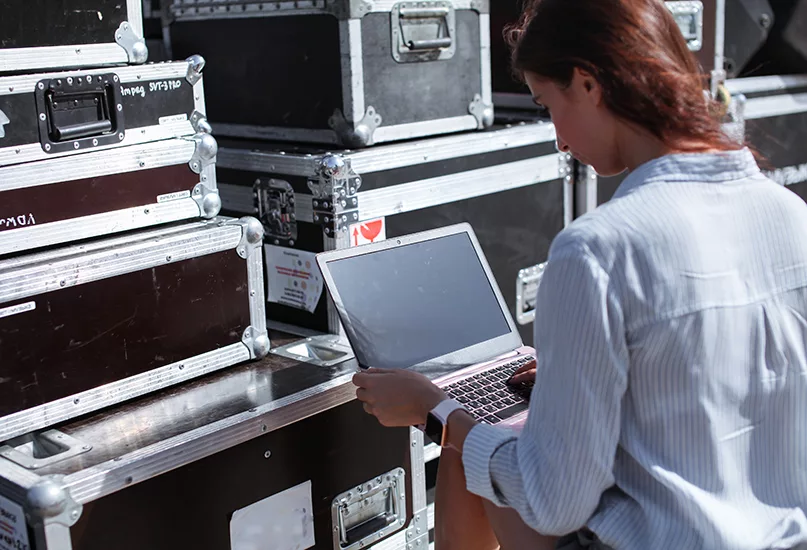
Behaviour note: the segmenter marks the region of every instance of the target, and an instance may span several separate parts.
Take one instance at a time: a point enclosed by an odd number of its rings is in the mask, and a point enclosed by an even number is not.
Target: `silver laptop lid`
[[[366,367],[414,369],[433,379],[467,366],[484,362],[514,350],[523,345],[520,336],[470,224],[461,224],[359,247],[322,253],[317,256],[317,261],[360,365]]]

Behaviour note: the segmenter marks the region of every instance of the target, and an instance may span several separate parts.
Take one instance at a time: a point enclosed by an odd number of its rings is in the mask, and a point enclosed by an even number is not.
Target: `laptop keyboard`
[[[460,402],[474,417],[478,421],[490,424],[496,424],[521,412],[527,410],[529,398],[534,385],[532,381],[515,385],[508,385],[507,381],[520,367],[535,359],[530,355],[524,355],[513,361],[443,387],[448,396]]]

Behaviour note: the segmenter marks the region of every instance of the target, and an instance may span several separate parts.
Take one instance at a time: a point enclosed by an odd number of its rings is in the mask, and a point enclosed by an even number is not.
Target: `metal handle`
[[[111,118],[114,108],[109,103],[109,96],[105,85],[91,83],[81,87],[77,84],[66,89],[64,85],[57,87],[52,87],[45,95],[50,130],[53,140],[58,142],[94,136],[100,136],[113,130],[113,122]]]
[[[118,75],[111,73],[104,74],[87,74],[43,79],[37,83],[35,92],[40,142],[45,152],[52,153],[87,149],[120,142],[125,138],[124,104],[122,99],[124,92]],[[125,88],[128,95],[146,95],[142,84]]]
[[[380,495],[382,508],[375,510],[375,514],[362,518],[359,523],[349,526],[351,511],[347,501],[340,506],[338,525],[341,545],[347,547],[360,541],[397,522],[400,514],[400,505],[394,481],[392,486],[388,485],[380,486],[362,495],[365,502],[377,501]],[[391,509],[387,507],[391,505]]]
[[[381,475],[337,496],[332,503],[333,550],[359,550],[402,528],[406,522],[405,479],[405,472],[401,467]]]
[[[106,133],[112,131],[112,123],[109,119],[92,122],[82,123],[60,127],[55,125],[53,133],[57,141],[71,140]]]
[[[440,6],[438,7],[423,7],[415,8],[401,7],[399,10],[399,15],[401,18],[412,19],[421,19],[428,18],[447,17],[451,11],[448,7]]]
[[[396,4],[391,11],[391,37],[393,58],[399,63],[416,63],[452,59],[456,49],[456,20],[455,7],[447,1],[428,3],[413,1],[404,1]]]
[[[536,313],[536,302],[537,292],[544,274],[548,262],[544,262],[531,267],[521,269],[518,275],[516,283],[516,316],[519,324],[524,325],[528,324],[534,321]]]
[[[418,51],[450,48],[452,44],[452,37],[447,37],[443,38],[428,40],[423,40],[409,41],[406,46],[412,51]]]
[[[666,1],[665,4],[667,8],[673,15],[687,43],[688,47],[691,51],[700,51],[703,45],[704,19],[704,9],[703,2],[699,0],[688,0],[684,1]]]

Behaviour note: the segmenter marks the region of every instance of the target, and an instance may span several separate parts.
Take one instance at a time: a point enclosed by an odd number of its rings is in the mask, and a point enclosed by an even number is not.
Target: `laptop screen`
[[[351,343],[360,365],[365,367],[406,368],[509,334],[511,330],[494,291],[468,234],[463,232],[327,262],[328,268],[348,320]]]

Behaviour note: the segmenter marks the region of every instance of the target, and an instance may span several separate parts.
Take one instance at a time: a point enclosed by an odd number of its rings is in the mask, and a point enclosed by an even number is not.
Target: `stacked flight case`
[[[517,125],[492,124],[489,1],[469,0],[292,2],[202,2],[195,0],[176,0],[162,7],[167,41],[175,57],[199,50],[208,60],[208,103],[211,126],[220,143],[217,167],[225,215],[258,215],[268,233],[265,247],[269,325],[307,335],[311,333],[338,334],[339,324],[316,272],[313,255],[324,250],[346,247],[462,221],[472,222],[515,317],[523,323],[524,340],[531,343],[532,287],[536,265],[545,260],[550,241],[571,218],[570,160],[556,151],[553,126],[545,121]],[[316,355],[311,349],[296,357]]]
[[[325,370],[353,364],[351,351],[316,267],[315,254],[465,221],[473,225],[526,343],[531,343],[535,286],[552,239],[573,218],[571,158],[556,151],[554,128],[547,120],[510,124],[495,121],[492,108],[489,15],[492,3],[485,0],[362,1],[358,0],[275,2],[174,0],[162,3],[164,39],[173,58],[199,53],[209,62],[206,71],[207,110],[213,134],[219,142],[216,171],[224,216],[256,216],[265,228],[264,256],[267,327],[300,337],[273,347],[267,360],[299,361]],[[409,522],[403,542],[414,547],[429,540],[423,525]],[[406,471],[408,492],[418,496],[424,483],[414,467]],[[425,501],[415,499],[414,520],[427,516]],[[317,540],[317,548],[349,548],[351,544]],[[400,533],[382,535],[379,544],[396,545]],[[368,546],[378,536],[370,524]],[[407,435],[422,442],[421,433]],[[437,456],[429,446],[425,455]]]
[[[466,221],[473,226],[525,342],[531,344],[535,266],[546,260],[551,240],[572,219],[571,157],[556,150],[554,127],[545,120],[511,125],[498,125],[482,132],[378,146],[367,150],[331,152],[324,148],[222,140],[217,166],[224,212],[230,215],[254,214],[264,223],[269,324],[292,331],[303,329],[323,333],[339,333],[339,320],[325,292],[314,262],[314,254]]]
[[[288,360],[251,361],[265,356],[270,348],[265,313],[261,225],[253,218],[221,218],[215,171],[217,144],[206,121],[201,56],[191,56],[185,61],[145,64],[139,3],[95,0],[77,8],[50,2],[4,6],[0,55],[0,548],[51,550],[104,548],[255,547],[254,526],[275,517],[274,529],[298,524],[300,541],[310,538],[323,548],[365,546],[398,530],[398,547],[424,529],[424,494],[412,480],[422,478],[422,440],[405,430],[382,430],[351,403],[349,368],[305,373]],[[386,454],[368,453],[365,437],[383,440]],[[336,454],[326,465],[311,458]],[[277,515],[291,501],[302,506]],[[228,480],[221,474],[223,467],[234,473]],[[193,477],[200,492],[188,490]]]
[[[223,79],[212,78],[212,95],[202,91],[203,57],[189,54],[186,61],[146,64],[142,39],[135,40],[135,57],[111,53],[83,19],[73,25],[83,32],[22,52],[35,27],[5,51],[9,71],[0,75],[0,385],[0,547],[46,550],[225,548],[235,550],[280,548],[391,549],[427,547],[428,534],[423,435],[416,430],[383,428],[354,401],[352,353],[336,335],[325,335],[330,359],[312,363],[291,352],[267,354],[271,345],[291,350],[302,341],[281,332],[268,333],[265,292],[275,287],[263,277],[263,227],[272,228],[272,247],[315,252],[348,240],[326,237],[327,226],[301,214],[321,235],[299,248],[276,227],[264,209],[264,227],[250,216],[222,217],[215,167],[220,149],[207,121],[206,96],[216,98],[214,112],[230,99]],[[316,143],[327,133],[336,159],[350,154],[338,144],[363,145],[482,129],[492,125],[487,47],[486,2],[421,2],[377,10],[328,13],[337,23],[337,41],[319,52],[340,51],[338,85],[320,86],[335,96],[308,103],[301,89],[263,114],[327,104],[329,116],[302,123],[290,115],[276,125],[252,112],[247,121],[219,117],[221,134],[247,135],[274,125],[282,139]],[[498,190],[500,218],[536,183],[555,183],[545,191],[555,204],[543,224],[553,234],[571,217],[564,207],[570,181],[565,159],[551,149],[551,126],[544,125],[532,141],[510,127],[490,131],[494,146],[475,145],[463,155],[464,139],[445,143],[429,164],[420,147],[410,147],[409,157],[386,165],[413,188],[440,183],[443,197],[435,201],[423,195],[401,210],[399,233],[448,223],[475,214],[481,221],[493,202],[472,200]],[[427,77],[450,74],[468,80],[470,93],[460,100],[436,85],[417,97],[394,96],[401,80],[423,77],[420,63],[438,63]],[[103,0],[86,1],[85,11],[140,37],[143,32],[136,5],[128,6],[128,21],[117,21]],[[516,227],[503,246],[514,247],[515,266],[527,265],[549,242],[531,251]],[[363,40],[379,41],[397,39],[390,66],[362,52]],[[467,200],[457,211],[436,211],[426,223],[405,218],[406,211]],[[228,71],[239,57],[205,48],[209,70]],[[264,103],[266,93],[282,93],[282,86],[271,85],[262,91],[253,85],[246,100]],[[485,191],[483,177],[501,169],[505,180]],[[537,147],[539,162],[530,164],[519,147]],[[184,21],[162,22],[179,40]],[[391,211],[382,196],[380,209],[362,211],[377,218]],[[332,197],[329,178],[323,175],[319,196]],[[321,15],[315,1],[294,15]],[[460,189],[467,173],[475,176],[470,189]],[[377,226],[361,217],[362,235]],[[251,83],[231,78],[232,92]],[[338,331],[331,315],[324,332]],[[407,174],[408,163],[427,175]],[[242,150],[243,140],[232,140],[231,150]],[[242,214],[256,214],[256,200]]]
[[[726,78],[725,60],[726,38],[726,18],[727,4],[738,9],[746,4],[740,0],[666,0],[665,4],[674,16],[691,51],[695,54],[703,72],[710,80],[712,93],[716,95],[720,86]],[[496,110],[532,111],[536,109],[526,85],[514,80],[509,61],[510,52],[504,40],[503,33],[506,27],[517,22],[526,0],[502,0],[491,4],[491,53],[494,61],[492,75],[493,99]],[[756,49],[734,49],[729,50],[738,59],[737,64],[747,60]],[[756,23],[757,19],[743,29],[743,39],[749,41],[749,27]],[[761,18],[771,10],[760,9],[757,15]],[[762,30],[757,31],[764,39],[767,23]]]
[[[782,75],[776,76],[751,77],[726,80],[725,87],[731,98],[730,107],[736,120],[726,125],[726,130],[743,137],[748,145],[758,154],[760,166],[768,177],[791,190],[807,202],[807,116],[807,75]],[[575,170],[576,183],[575,206],[576,216],[581,215],[608,201],[612,197],[625,175],[610,177],[601,177],[590,167],[578,163]]]

